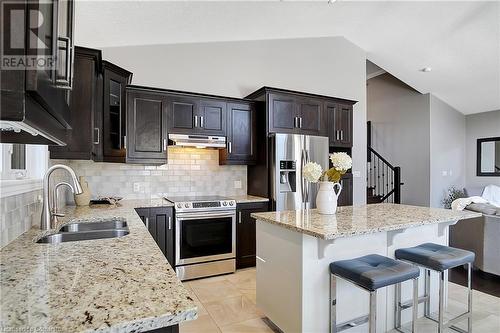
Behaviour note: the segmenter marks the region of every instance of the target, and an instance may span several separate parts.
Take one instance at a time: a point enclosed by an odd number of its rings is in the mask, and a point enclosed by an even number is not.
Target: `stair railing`
[[[377,198],[377,202],[386,202],[400,204],[401,202],[401,187],[403,184],[401,181],[401,168],[398,166],[394,166],[389,162],[371,146],[371,123],[369,120],[367,128],[367,159],[368,163],[367,174],[367,185],[368,189],[371,193],[371,196]]]

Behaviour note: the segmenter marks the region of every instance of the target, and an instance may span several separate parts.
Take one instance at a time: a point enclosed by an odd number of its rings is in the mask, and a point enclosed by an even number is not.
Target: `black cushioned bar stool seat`
[[[466,250],[450,247],[432,243],[425,243],[414,247],[395,250],[395,258],[405,260],[427,267],[436,271],[444,271],[448,269],[473,262],[475,257],[475,253]]]
[[[376,254],[369,255],[353,259],[337,261],[330,264],[330,269],[331,273],[344,278],[366,289],[371,291],[391,285],[406,281],[411,279],[418,278],[419,274],[419,269],[412,265]]]

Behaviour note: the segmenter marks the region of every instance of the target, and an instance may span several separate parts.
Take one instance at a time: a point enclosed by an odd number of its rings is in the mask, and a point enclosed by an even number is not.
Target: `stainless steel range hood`
[[[169,140],[176,146],[192,147],[201,148],[218,148],[218,149],[226,147],[226,137],[222,136],[216,136],[196,135],[174,134],[169,134],[168,136]]]

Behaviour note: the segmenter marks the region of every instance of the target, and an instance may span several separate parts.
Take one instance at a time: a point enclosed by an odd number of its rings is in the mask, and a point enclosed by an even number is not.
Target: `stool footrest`
[[[413,305],[413,301],[410,300],[410,301],[403,302],[398,304],[401,309],[404,310],[412,307]],[[430,296],[426,295],[418,298],[418,304],[426,302],[429,297]]]
[[[443,328],[449,328],[458,332],[463,333],[467,333],[467,330],[464,330],[459,327],[452,325],[457,323],[470,317],[471,316],[471,312],[465,312],[460,315],[449,320],[445,323],[443,324]],[[425,318],[429,319],[437,323],[439,323],[439,321],[433,317],[431,316],[425,316]]]
[[[368,315],[364,315],[351,320],[346,321],[337,325],[337,332],[340,332],[347,329],[361,325],[369,321],[369,317]]]

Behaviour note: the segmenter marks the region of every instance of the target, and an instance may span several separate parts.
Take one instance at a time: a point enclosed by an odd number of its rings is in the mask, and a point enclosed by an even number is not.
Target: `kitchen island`
[[[0,277],[1,281],[0,300],[0,331],[11,332],[143,332],[147,331],[162,332],[177,332],[179,322],[196,319],[197,309],[193,297],[180,281],[134,209],[138,207],[161,207],[172,206],[168,201],[158,199],[154,200],[127,200],[111,206],[101,205],[82,207],[66,207],[66,215],[55,230],[43,233],[36,226],[0,250]],[[39,244],[34,242],[45,234],[55,232],[64,225],[71,222],[103,222],[115,217],[126,220],[130,233],[124,237],[70,242],[55,244]]]
[[[352,258],[369,254],[378,254],[393,258],[396,249],[430,242],[448,245],[448,227],[459,220],[481,216],[479,213],[393,204],[373,204],[369,205],[339,207],[335,215],[321,215],[315,209],[305,210],[257,213],[251,215],[257,220],[257,305],[270,320],[285,332],[329,332],[329,262]],[[368,293],[340,279],[337,284],[337,321],[341,322],[368,314]],[[377,299],[377,332],[386,332],[394,327],[394,287],[380,289]],[[411,283],[404,283],[402,289],[403,300],[409,299],[411,294]],[[437,288],[437,274],[431,277],[431,293],[436,296]],[[366,324],[350,330],[350,332],[366,332]],[[410,311],[404,311],[403,316],[403,323],[410,320]],[[431,303],[431,311],[436,310],[437,304],[435,296]],[[419,293],[423,295],[423,279],[420,279]]]

